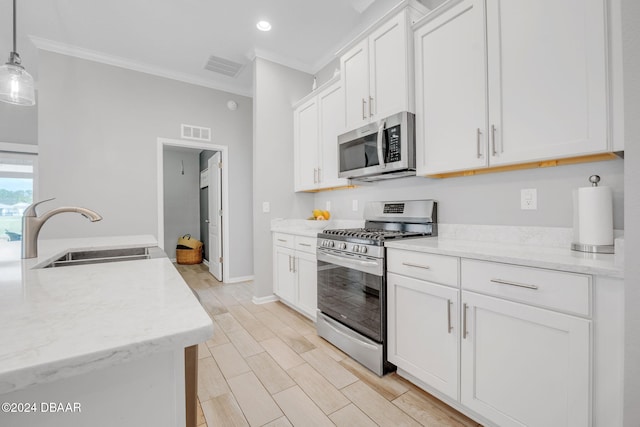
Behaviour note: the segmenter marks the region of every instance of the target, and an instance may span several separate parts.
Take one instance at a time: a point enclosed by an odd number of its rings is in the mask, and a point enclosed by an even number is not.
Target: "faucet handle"
[[[55,199],[56,198],[50,198],[41,201],[35,202],[28,206],[25,210],[23,214],[23,217],[37,217],[36,208],[38,205]]]

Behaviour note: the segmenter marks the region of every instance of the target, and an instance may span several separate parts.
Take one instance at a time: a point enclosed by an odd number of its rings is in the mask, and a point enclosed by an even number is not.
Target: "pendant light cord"
[[[13,52],[17,52],[16,43],[16,0],[13,0]]]

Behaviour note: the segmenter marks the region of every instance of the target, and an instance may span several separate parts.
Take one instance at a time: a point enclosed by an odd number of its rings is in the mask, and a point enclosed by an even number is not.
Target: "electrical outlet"
[[[352,210],[354,211],[358,211],[358,201],[359,200],[355,199],[353,200],[352,201]]]
[[[270,203],[268,202],[263,202],[262,207],[262,212],[265,213],[269,213],[270,211]]]
[[[326,201],[325,208],[325,210],[330,211],[331,211],[331,203],[330,201]]]
[[[521,210],[537,210],[537,189],[533,188],[528,189],[521,189]]]

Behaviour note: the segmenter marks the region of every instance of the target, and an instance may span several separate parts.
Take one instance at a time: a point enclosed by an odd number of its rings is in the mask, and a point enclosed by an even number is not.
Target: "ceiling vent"
[[[225,75],[231,77],[236,77],[244,67],[244,64],[237,63],[223,58],[211,55],[208,60],[204,67],[206,69],[213,72]]]

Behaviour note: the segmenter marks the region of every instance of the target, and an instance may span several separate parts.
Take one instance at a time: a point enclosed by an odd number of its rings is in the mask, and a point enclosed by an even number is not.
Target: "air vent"
[[[188,139],[202,141],[211,141],[211,128],[200,127],[191,125],[181,124],[181,135],[182,139]]]
[[[204,68],[210,71],[225,75],[231,77],[236,77],[245,65],[222,58],[211,55],[209,58]]]

